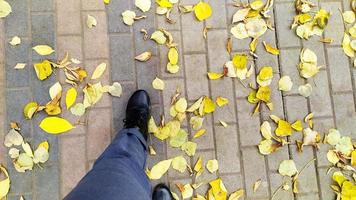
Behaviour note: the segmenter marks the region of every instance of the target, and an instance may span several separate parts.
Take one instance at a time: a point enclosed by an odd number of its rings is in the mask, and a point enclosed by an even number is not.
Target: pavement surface
[[[228,78],[214,81],[206,79],[206,71],[218,71],[230,57],[225,48],[226,39],[230,37],[231,19],[236,9],[231,4],[232,0],[204,0],[212,5],[214,14],[205,22],[197,22],[192,14],[180,15],[176,12],[171,13],[176,24],[168,24],[163,17],[154,14],[154,9],[147,13],[147,19],[138,21],[131,27],[123,25],[120,14],[126,9],[137,10],[131,0],[112,0],[109,6],[105,6],[101,0],[9,0],[14,12],[0,22],[0,141],[9,129],[9,121],[17,121],[21,126],[23,135],[29,141],[36,144],[46,138],[51,144],[50,159],[42,169],[36,168],[32,172],[17,173],[14,169],[4,147],[0,145],[0,162],[6,164],[10,174],[12,183],[9,199],[18,199],[21,194],[27,199],[50,200],[62,199],[91,167],[93,163],[123,125],[124,111],[128,97],[136,89],[147,89],[152,97],[154,117],[158,120],[160,115],[165,114],[168,118],[170,100],[176,88],[180,88],[184,96],[191,102],[204,94],[213,97],[222,96],[229,99],[230,103],[205,119],[204,126],[208,132],[198,143],[198,150],[195,156],[189,159],[192,166],[200,154],[205,160],[215,158],[219,160],[220,168],[216,174],[204,174],[200,180],[208,180],[218,177],[222,178],[230,193],[241,187],[247,191],[244,199],[255,200],[269,199],[284,179],[277,172],[280,161],[293,158],[299,169],[315,156],[316,162],[306,169],[300,177],[300,194],[294,195],[289,191],[279,192],[276,199],[287,200],[291,199],[304,200],[331,200],[336,198],[329,187],[330,175],[326,174],[329,164],[326,158],[327,148],[322,148],[318,151],[310,147],[305,147],[304,153],[299,154],[293,144],[269,156],[260,155],[256,146],[261,139],[259,126],[263,120],[267,120],[270,113],[292,121],[304,118],[309,112],[314,112],[316,129],[324,133],[330,128],[336,127],[345,135],[350,135],[356,140],[356,70],[343,52],[340,43],[343,33],[343,26],[338,9],[350,10],[348,0],[319,1],[318,6],[333,12],[325,35],[336,40],[331,45],[323,44],[315,37],[308,41],[299,39],[289,27],[295,14],[293,1],[276,0],[273,10],[273,23],[276,28],[275,32],[270,31],[261,38],[279,48],[282,53],[278,56],[273,56],[265,52],[262,45],[258,45],[257,52],[259,59],[255,62],[257,69],[267,64],[274,68],[275,76],[272,86],[272,100],[275,108],[272,113],[263,107],[261,113],[251,117],[253,107],[245,99],[249,92],[239,81]],[[119,98],[104,97],[96,106],[86,113],[86,123],[66,134],[55,136],[47,134],[38,128],[38,123],[45,115],[38,115],[31,121],[23,119],[22,108],[28,101],[34,100],[44,105],[48,100],[48,88],[57,80],[64,80],[63,74],[58,74],[42,82],[38,81],[31,64],[41,60],[30,48],[39,44],[47,44],[55,48],[56,52],[48,58],[53,59],[63,56],[66,51],[73,57],[82,61],[85,68],[91,73],[100,62],[109,63],[102,82],[106,84],[117,81],[123,85],[123,96]],[[325,66],[312,82],[315,86],[312,95],[308,98],[300,97],[295,89],[285,94],[277,90],[278,79],[282,75],[289,75],[297,85],[307,82],[298,75],[296,66],[299,62],[300,49],[307,46],[318,54],[318,64]],[[181,72],[173,75],[165,72],[167,48],[163,46],[157,46],[153,41],[144,41],[140,31],[143,27],[151,33],[158,28],[164,28],[172,33],[179,47]],[[157,156],[150,156],[148,163],[149,168],[160,160],[179,155],[179,151],[168,148],[164,142],[151,141],[157,152]],[[162,181],[173,184],[177,182],[190,183],[194,179],[186,173],[182,174],[170,170]],[[133,57],[147,50],[153,51],[153,59],[143,63],[134,61]],[[248,42],[233,39],[233,52],[248,52]],[[150,82],[157,76],[165,81],[166,88],[162,93],[153,89]],[[87,29],[86,18],[89,13],[98,20],[97,28]],[[22,37],[22,45],[14,47],[7,42],[15,35]],[[254,193],[251,185],[260,178],[262,181],[261,187]],[[13,67],[20,62],[29,64],[25,69],[15,71]],[[202,36],[203,26],[211,26],[206,41]],[[78,120],[65,111],[62,116],[73,121]],[[226,129],[221,126],[217,120],[222,120],[230,124]],[[204,195],[208,186],[202,186],[196,191]],[[198,3],[196,0],[181,0],[182,4]]]

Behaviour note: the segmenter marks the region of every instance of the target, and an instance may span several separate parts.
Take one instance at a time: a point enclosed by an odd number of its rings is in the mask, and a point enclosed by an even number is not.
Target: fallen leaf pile
[[[291,29],[295,29],[297,36],[298,36],[303,39],[309,39],[312,35],[322,36],[323,32],[327,25],[331,14],[325,10],[321,9],[315,12],[313,9],[316,5],[312,2],[308,0],[296,0],[295,5],[297,14],[294,18],[293,22],[291,26]]]
[[[205,160],[200,156],[192,167],[188,164],[198,149],[198,142],[208,134],[204,123],[207,115],[214,113],[218,109],[229,104],[229,99],[219,96],[214,99],[203,94],[191,104],[182,96],[179,87],[172,97],[167,119],[162,115],[158,126],[153,117],[149,118],[149,135],[167,143],[167,147],[178,149],[180,154],[158,162],[150,169],[146,169],[147,176],[153,180],[160,179],[171,169],[181,173],[187,173],[194,178],[194,182],[183,184],[179,182],[175,183],[181,194],[172,193],[174,199],[213,200],[237,200],[243,197],[245,190],[228,191],[219,177],[212,180],[196,181],[204,173],[219,174],[219,161],[215,159]],[[48,103],[41,105],[35,101],[28,102],[23,109],[24,117],[29,120],[34,118],[38,112],[43,112],[47,115],[39,124],[40,128],[50,134],[62,134],[74,128],[81,121],[73,122],[58,116],[65,110],[78,117],[82,116],[102,99],[104,92],[116,97],[121,97],[122,91],[121,83],[115,82],[110,85],[103,85],[100,81],[107,69],[107,63],[100,63],[90,76],[77,58],[70,58],[67,52],[61,60],[55,61],[44,59],[56,51],[45,43],[31,47],[37,54],[45,58],[33,65],[37,78],[42,81],[61,71],[65,76],[65,83],[57,82],[50,86]],[[231,3],[236,9],[232,19],[230,33],[235,38],[227,38],[226,49],[231,57],[219,71],[203,73],[211,80],[235,77],[244,87],[252,89],[246,98],[249,103],[255,105],[253,114],[259,113],[263,104],[272,112],[275,106],[271,100],[272,83],[275,73],[272,66],[255,67],[254,63],[258,56],[256,52],[257,47],[261,42],[268,56],[279,56],[280,50],[272,44],[258,40],[268,31],[274,31],[269,14],[273,7],[273,0],[256,0],[249,3]],[[350,137],[341,135],[337,129],[330,129],[323,139],[318,131],[314,129],[313,112],[304,118],[291,122],[281,117],[270,115],[271,121],[264,121],[259,128],[263,138],[257,147],[262,155],[269,155],[295,142],[298,151],[302,154],[304,146],[311,146],[318,150],[320,145],[328,145],[330,149],[326,156],[332,166],[329,171],[335,169],[339,170],[332,175],[335,182],[331,187],[341,200],[354,200],[356,195],[356,176],[356,146]],[[156,7],[155,14],[165,16],[167,23],[173,24],[177,21],[171,13],[190,14],[195,16],[193,23],[199,23],[210,18],[214,12],[209,3],[200,0],[190,5],[183,5],[177,0],[134,0],[137,11],[125,10],[121,13],[123,23],[129,26],[135,26],[135,21],[147,19],[145,13],[150,11],[152,7]],[[16,123],[11,123],[11,129],[5,137],[4,145],[9,148],[8,154],[18,172],[25,172],[43,164],[49,159],[49,143],[43,140],[35,149],[23,138]],[[323,9],[315,10],[316,6],[310,0],[295,0],[296,13],[291,28],[295,30],[298,37],[308,39],[314,35],[322,36],[331,14]],[[177,44],[169,31],[159,28],[150,33],[148,28],[140,30],[145,41],[150,39],[158,45],[164,45],[167,49],[167,60],[166,71],[171,74],[179,72],[180,57]],[[341,13],[345,26],[345,32],[342,44],[345,54],[353,58],[356,50],[356,30],[355,19],[356,1],[352,0],[351,6],[354,10]],[[273,195],[281,189],[286,190],[292,189],[293,193],[298,193],[298,178],[302,171],[312,163],[314,159],[298,170],[293,160],[285,160],[281,162],[278,171],[280,175],[291,179],[292,185],[284,181]],[[310,80],[319,73],[318,58],[312,50],[306,47],[300,52],[300,64],[296,63],[300,77]],[[0,164],[0,174],[3,178],[0,182],[0,199],[7,196],[10,189],[10,178],[5,168]],[[290,92],[295,86],[293,82],[294,78],[284,73],[278,81],[278,89],[284,93]],[[236,38],[250,40],[249,53],[237,52],[232,53],[232,40]],[[299,94],[307,99],[314,89],[311,84],[297,85]],[[12,13],[11,5],[4,0],[0,0],[0,19]],[[149,51],[144,51],[132,58],[140,62],[148,62],[154,55]],[[166,89],[164,80],[157,77],[152,82],[152,88],[161,91]],[[86,26],[90,29],[95,29],[99,22],[89,13],[86,17]],[[13,36],[8,42],[12,49],[21,45],[21,37]],[[264,180],[258,178],[251,187],[257,192]],[[207,185],[209,189],[204,195],[198,194],[196,190],[203,185]],[[202,37],[207,38],[209,29],[216,28],[205,24]],[[23,70],[27,63],[16,63],[13,70]],[[148,152],[153,156],[157,154],[151,143]],[[227,128],[229,124],[217,118],[220,126]],[[320,38],[320,42],[331,43],[333,38]],[[298,132],[302,137],[292,141],[291,136]],[[256,74],[256,84],[248,79]],[[111,0],[103,0],[104,5],[109,5]],[[78,96],[84,96],[80,102]],[[188,135],[192,131],[192,138]],[[66,84],[70,87],[62,87]]]
[[[13,159],[14,168],[19,172],[24,172],[27,170],[32,170],[35,164],[40,165],[38,164],[45,163],[49,158],[49,143],[46,141],[41,142],[35,150],[33,151],[29,143],[25,141],[20,133],[20,129],[16,123],[11,123],[11,128],[7,135],[5,136],[4,145],[9,148],[9,157]],[[22,152],[18,147],[21,146]]]
[[[236,3],[235,6],[239,8],[233,16],[232,23],[233,25],[230,31],[235,38],[240,39],[252,38],[250,45],[250,52],[253,56],[258,57],[254,53],[258,44],[258,39],[269,29],[274,30],[270,21],[269,20],[270,16],[269,15],[270,10],[273,6],[273,1],[269,0],[265,3],[260,0],[256,0],[248,4]],[[263,41],[266,51],[274,55],[279,55],[279,50]]]
[[[342,47],[346,55],[351,58],[354,58],[356,49],[356,34],[355,11],[344,11],[346,12],[342,13],[342,16],[344,23],[345,30],[342,42]],[[356,67],[356,59],[353,60],[354,67]]]

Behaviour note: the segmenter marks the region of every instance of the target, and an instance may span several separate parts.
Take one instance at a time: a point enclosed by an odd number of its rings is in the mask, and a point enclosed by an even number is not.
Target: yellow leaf
[[[340,160],[336,153],[334,152],[336,151],[330,150],[327,152],[327,160],[333,164],[334,164],[334,165],[340,161]]]
[[[175,103],[174,107],[176,111],[180,113],[184,113],[186,111],[187,107],[187,100],[185,98],[181,98]]]
[[[299,86],[298,89],[299,94],[302,95],[302,96],[307,98],[308,97],[311,95],[313,89],[311,85],[312,84],[307,83],[307,84]]]
[[[105,71],[107,66],[106,63],[102,63],[98,65],[94,71],[91,78],[92,80],[97,79],[101,77]]]
[[[33,157],[33,152],[31,146],[26,142],[24,142],[21,144],[22,148],[26,154],[30,157]]]
[[[215,104],[209,97],[205,97],[203,101],[204,108],[203,109],[204,113],[211,113],[215,111]]]
[[[270,123],[268,121],[264,121],[260,127],[260,130],[262,135],[265,139],[270,140],[272,139],[272,133]]]
[[[153,147],[154,146],[149,145],[148,148],[149,146],[149,154],[152,155],[156,155],[157,154]]]
[[[176,134],[176,136],[170,138],[170,142],[169,140],[170,146],[175,147],[175,148],[180,147],[187,141],[188,137],[188,136],[187,132],[182,129]]]
[[[7,1],[1,0],[0,1],[0,18],[3,18],[9,15],[12,11],[12,9],[10,5]],[[1,195],[0,198],[1,200]]]
[[[260,71],[257,77],[257,79],[262,81],[266,81],[273,78],[273,68],[269,66],[264,66]]]
[[[154,165],[150,171],[150,179],[154,180],[159,179],[166,173],[171,165],[172,161],[172,159],[167,159],[169,160],[164,160],[159,162],[155,165]]]
[[[192,117],[191,117],[189,122],[190,122],[191,127],[195,130],[197,130],[201,128],[204,120],[204,118],[198,116],[194,116]]]
[[[73,87],[69,89],[66,94],[66,97],[65,101],[67,109],[68,109],[75,103],[77,96],[77,92],[75,88]]]
[[[181,191],[182,197],[183,199],[187,199],[193,196],[193,189],[190,184],[187,184],[183,186],[183,191]]]
[[[48,141],[45,141],[41,142],[38,146],[39,149],[40,147],[46,149],[48,152],[49,148],[49,144]]]
[[[167,39],[163,32],[158,30],[158,31],[153,32],[151,36],[151,39],[155,41],[156,43],[161,44],[165,44],[167,40]]]
[[[59,94],[61,97],[62,88],[61,84],[58,82],[55,83],[55,84],[50,87],[49,92],[50,97],[52,100],[56,98]]]
[[[144,52],[134,58],[137,60],[143,62],[147,61],[152,57],[152,53],[148,51]]]
[[[256,98],[265,102],[266,102],[266,103],[270,101],[271,93],[270,88],[266,86],[264,87],[260,87],[257,92],[256,94]]]
[[[85,104],[79,103],[76,104],[70,108],[71,113],[76,116],[80,116],[84,115],[86,109],[84,105]]]
[[[188,156],[194,156],[196,151],[197,145],[195,142],[187,141],[189,142],[185,142],[181,147],[182,151],[185,151]]]
[[[231,193],[228,199],[229,200],[240,200],[238,199],[244,196],[244,190],[242,189],[240,189],[236,191],[232,193]]]
[[[197,138],[203,135],[204,133],[205,135],[206,129],[202,129],[198,130],[194,135],[193,138]]]
[[[208,72],[208,76],[210,80],[216,80],[221,78],[225,75],[222,73]]]
[[[235,22],[243,21],[246,17],[250,10],[250,8],[245,8],[243,9],[239,9],[233,16],[232,24],[233,23],[237,23]]]
[[[351,154],[351,164],[352,166],[356,166],[356,150],[353,150]]]
[[[219,96],[218,96],[216,100],[216,104],[220,107],[228,104],[229,102],[230,101],[226,98]]]
[[[249,36],[246,29],[245,24],[241,22],[236,25],[232,27],[230,31],[233,36],[238,39],[244,39],[249,37]]]
[[[156,0],[156,3],[161,7],[165,8],[169,8],[173,7],[173,4],[168,0]]]
[[[138,7],[142,12],[146,12],[150,10],[151,6],[151,0],[135,0],[135,4],[137,8]]]
[[[275,132],[277,136],[290,136],[292,133],[292,128],[290,124],[291,123],[287,123],[289,122],[283,120],[279,120],[278,122],[278,126],[276,130],[275,131]]]
[[[194,164],[194,168],[193,168],[195,172],[197,172],[201,171],[202,167],[203,164],[202,159],[203,158],[199,157],[195,165]]]
[[[341,187],[346,180],[347,180],[343,174],[341,173],[343,172],[337,171],[333,173],[332,179],[336,182],[337,182],[340,187]]]
[[[180,173],[184,173],[187,167],[187,163],[186,159],[182,156],[178,156],[174,158],[173,157],[172,164],[172,168],[180,172]]]
[[[212,9],[208,3],[202,2],[200,2],[194,6],[194,11],[196,18],[200,21],[202,21],[208,18],[212,15]]]
[[[103,1],[105,5],[109,5],[110,4],[110,0],[103,0]]]
[[[168,72],[174,74],[178,72],[180,67],[177,65],[172,65],[172,64],[168,62],[167,64],[167,68],[166,66]]]
[[[43,80],[50,76],[51,75],[53,71],[52,70],[52,66],[48,60],[44,60],[43,62],[34,64],[34,68],[37,76],[39,80]]]
[[[279,55],[280,51],[276,48],[272,46],[264,41],[263,43],[265,48],[267,52],[272,54],[275,55]]]
[[[97,25],[97,21],[93,16],[89,15],[87,15],[87,20],[86,24],[87,22],[87,27],[90,28],[96,27]]]
[[[27,119],[31,119],[35,113],[36,113],[39,108],[39,105],[35,102],[29,102],[29,103],[25,105],[24,110],[23,110],[25,118]]]
[[[168,58],[169,62],[173,65],[177,65],[178,63],[178,52],[176,48],[175,47],[171,47],[173,48],[170,48],[168,54]]]
[[[254,2],[250,3],[250,7],[254,10],[260,10],[264,5],[263,1],[259,0],[255,0],[257,1],[252,1]]]
[[[279,85],[279,90],[283,91],[287,91],[286,92],[291,90],[293,85],[293,83],[290,77],[288,76],[282,76],[279,81],[278,83]]]
[[[298,131],[302,131],[303,130],[302,121],[300,120],[298,120],[294,122],[291,126],[294,130]]]
[[[21,134],[16,130],[14,129],[10,129],[10,130],[5,137],[4,141],[4,145],[7,147],[11,147],[13,145],[17,146],[22,144],[23,142],[23,138]]]
[[[339,152],[348,157],[349,156],[350,156],[353,150],[354,150],[351,138],[349,137],[343,136],[345,137],[341,137],[341,138],[338,143],[337,145],[336,143],[335,149]]]
[[[13,46],[15,46],[21,44],[21,40],[18,36],[14,36],[9,43]]]
[[[17,63],[14,68],[15,69],[24,69],[27,64],[25,63]]]
[[[131,26],[133,24],[136,17],[136,13],[132,11],[128,10],[125,10],[122,14],[123,22],[127,25]]]
[[[268,155],[276,151],[279,147],[278,145],[273,144],[272,140],[268,139],[264,139],[266,140],[262,140],[258,146],[259,150],[260,153],[264,155]]]
[[[221,120],[219,120],[219,122],[224,128],[228,127],[228,124],[225,122]]]
[[[69,131],[70,130],[74,128],[73,125],[66,120],[62,118],[56,117],[46,117],[40,122],[39,127],[46,132],[52,134],[58,134]]]
[[[211,160],[208,160],[206,166],[206,167],[210,173],[213,173],[217,171],[219,167],[218,163],[219,162],[215,159]]]
[[[227,191],[221,179],[219,178],[209,182],[209,184],[211,187],[211,189],[210,190],[213,196],[216,200],[223,200],[227,199]],[[213,198],[208,198],[211,199]]]
[[[115,82],[110,86],[108,87],[108,91],[110,94],[111,95],[116,97],[120,97],[122,94],[122,87],[120,83],[116,82]]]
[[[342,14],[343,16],[343,18],[346,23],[351,24],[355,22],[355,15],[354,11],[346,11]]]
[[[326,137],[326,142],[331,145],[335,145],[338,144],[341,138],[341,135],[339,131],[335,129],[330,129],[327,136]]]
[[[251,51],[254,52],[255,52],[255,51],[257,47],[258,42],[258,38],[254,38],[249,45]]]
[[[34,50],[40,55],[44,56],[52,54],[55,51],[52,49],[53,48],[47,45],[38,45],[32,48]]]
[[[0,164],[0,169],[2,173],[3,173],[6,178],[5,179],[0,181],[0,199],[2,199],[7,196],[8,193],[10,189],[10,180],[9,175],[5,167],[1,165]],[[0,5],[1,6],[1,0],[0,2]],[[1,12],[1,7],[0,9]],[[2,13],[0,12],[0,14]]]
[[[165,86],[164,82],[162,81],[164,80],[162,80],[157,77],[152,81],[152,87],[157,90],[164,90]]]
[[[350,57],[354,57],[355,55],[355,53],[350,44],[351,41],[349,35],[345,33],[343,38],[342,45],[343,49],[345,54]]]
[[[235,54],[232,61],[235,68],[236,69],[245,69],[247,66],[247,59],[248,59],[246,54]]]
[[[262,182],[262,180],[260,179],[256,181],[253,186],[253,191],[256,192],[260,186]]]
[[[278,171],[282,176],[287,176],[291,177],[297,174],[298,172],[297,168],[296,167],[295,162],[292,160],[284,160],[280,163]]]

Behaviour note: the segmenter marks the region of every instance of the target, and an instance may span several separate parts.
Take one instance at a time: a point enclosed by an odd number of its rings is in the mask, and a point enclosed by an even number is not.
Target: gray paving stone
[[[226,16],[226,4],[218,1],[212,0],[211,0],[204,1],[208,3],[209,3],[212,8],[213,12],[211,17],[206,20],[206,25],[215,28],[225,28],[227,27]],[[209,32],[208,33],[209,35]]]
[[[337,129],[344,135],[352,136],[354,139],[356,135],[356,124],[354,123],[356,119],[355,106],[353,96],[351,93],[349,94],[333,95],[336,121]]]
[[[264,157],[260,154],[256,148],[246,148],[242,150],[243,164],[245,176],[247,178],[243,181],[245,181],[246,191],[246,198],[248,199],[267,198],[269,197],[269,186],[267,180],[265,161]],[[255,182],[260,179],[261,179],[262,182],[260,187],[259,188],[255,193],[253,190],[253,186]]]
[[[8,130],[9,124],[11,122],[17,122],[22,130],[21,133],[25,138],[31,138],[31,121],[25,119],[23,113],[23,109],[26,104],[31,100],[30,95],[28,90],[15,90],[13,91],[7,91],[6,94],[6,111],[7,111],[6,115],[7,119],[6,126],[6,130]]]
[[[5,48],[6,52],[6,66],[5,64],[6,70],[6,84],[8,88],[20,87],[24,87],[29,86],[29,70],[32,70],[33,67],[30,65],[29,60],[29,55],[31,50],[30,48],[30,44],[28,40],[22,40],[22,42],[20,46],[16,46],[16,47],[6,44]],[[14,67],[18,63],[26,63],[27,65],[28,66],[21,70],[15,70]]]
[[[343,23],[341,17],[337,17],[337,16],[339,13],[339,12],[338,8],[342,8],[341,2],[320,2],[321,8],[322,8],[332,13],[334,17],[330,17],[328,23],[327,27],[325,30],[325,37],[329,37],[334,39],[333,45],[334,44],[341,44],[342,39],[343,35],[344,34],[342,30],[344,30]],[[339,31],[334,31],[336,30],[341,30]]]
[[[294,49],[288,49],[284,50],[282,49],[280,53],[280,59],[281,75],[284,76],[289,76],[292,80],[294,86],[291,91],[286,93],[287,94],[298,94],[298,87],[301,85],[305,84],[305,79],[301,78],[299,74],[298,65],[300,61],[299,56],[300,58],[300,50],[301,49],[298,48]]]
[[[12,37],[16,35],[20,36],[24,36],[28,37],[30,33],[29,32],[29,26],[28,22],[29,14],[29,0],[16,0],[9,2],[12,8],[12,12],[10,15],[6,17],[5,24],[5,32],[7,37]]]
[[[203,37],[203,23],[193,23],[191,22],[196,20],[194,15],[187,14],[181,16],[182,30],[183,34],[182,37],[184,53],[195,52],[205,52],[205,41]]]
[[[314,162],[313,163],[303,170],[303,171],[299,176],[298,178],[299,182],[299,188],[298,188],[300,193],[307,193],[318,192],[317,178],[316,173]],[[314,157],[313,152],[313,147],[309,146],[305,146],[304,149],[303,153],[298,153],[295,145],[291,145],[291,150],[292,158],[294,161],[296,165],[297,169],[300,169],[305,165]]]
[[[254,108],[255,104],[251,104],[245,99],[240,100],[240,98],[237,102],[237,113],[239,132],[241,146],[251,146],[258,145],[261,140],[261,135],[259,131],[261,122],[260,123],[260,119],[258,115],[251,116],[252,113]]]
[[[321,168],[318,169],[319,181],[320,185],[322,189],[321,192],[321,199],[324,200],[332,200],[336,199],[336,196],[332,189],[331,190],[330,186],[333,182],[331,176],[332,173],[327,174],[327,169]]]
[[[137,77],[141,77],[137,79],[138,88],[146,90],[150,95],[152,104],[156,104],[160,103],[161,96],[160,95],[160,91],[156,90],[152,87],[152,80],[154,80],[157,74],[157,66],[159,62],[157,58],[158,57],[153,57],[148,61],[143,63],[141,62],[135,61],[136,63]]]
[[[129,80],[133,80],[135,79],[134,60],[133,62],[134,55],[132,51],[133,48],[132,37],[130,34],[123,34],[121,35],[111,35],[110,38],[110,48],[111,70],[112,80],[114,81]]]
[[[122,21],[122,12],[123,12],[130,9],[130,1],[124,0],[120,0],[116,1],[112,1],[106,8],[107,15],[108,19],[108,32],[111,33],[126,33],[131,32],[131,30],[130,26],[125,25]]]
[[[236,191],[240,189],[243,189],[243,179],[241,174],[230,174],[228,175],[221,175],[220,177],[222,180],[228,192],[231,193]]]
[[[235,122],[236,118],[235,105],[234,101],[233,88],[233,84],[231,80],[232,79],[226,78],[228,79],[210,80],[211,88],[211,98],[215,101],[217,97],[221,96],[222,97],[226,98],[230,101],[229,102],[228,104],[221,107],[216,106],[216,108],[213,114],[215,123],[219,123],[219,119],[225,122]]]
[[[123,93],[121,97],[119,98],[114,98],[112,99],[113,117],[113,132],[116,136],[117,132],[123,128],[123,120],[125,117],[125,113],[124,111],[126,107],[127,102],[131,94],[132,93],[128,91],[135,91],[136,87],[135,84],[131,83],[122,83]],[[114,82],[114,77],[113,80]]]
[[[59,165],[55,164],[53,165],[44,167],[43,169],[36,169],[36,171],[34,171],[34,192],[36,199],[41,200],[53,199],[54,200],[59,199],[59,171],[58,166]]]
[[[10,200],[18,200],[22,197],[21,196],[25,199],[27,200],[31,200],[34,199],[32,195],[33,194],[29,195],[8,195],[7,199]]]
[[[37,14],[31,14],[31,20],[32,42],[32,46],[41,45],[48,45],[55,49],[55,31],[54,18],[53,14],[43,13],[45,14],[39,14],[35,13]],[[44,58],[44,57],[39,55],[33,50],[32,51],[32,59],[35,60],[39,60]],[[46,56],[45,57],[46,58],[55,59],[56,57],[54,52],[53,54]]]
[[[230,57],[227,51],[225,45],[226,47],[227,34],[226,30],[210,30],[208,36],[208,54],[209,70],[215,72],[219,72],[220,74],[223,70],[223,67],[226,62],[230,60]]]
[[[310,100],[310,106],[312,111],[315,115],[316,116],[332,116],[333,112],[331,103],[329,85],[327,73],[324,69],[323,71],[321,71],[314,77],[313,81],[315,84],[314,86],[313,83],[309,83],[313,86],[313,91],[309,98]]]
[[[296,15],[295,10],[294,3],[288,3],[276,3],[274,7],[277,11],[276,16],[276,28],[279,48],[290,47],[300,47],[300,41],[298,37],[295,33],[295,30],[290,30],[290,25],[291,25],[293,21],[293,17]]]
[[[209,86],[207,78],[207,70],[206,55],[204,54],[195,54],[191,55],[185,55],[184,58],[186,70],[186,82],[188,86],[187,91],[188,99],[194,101],[200,98],[202,94],[208,94],[209,92]]]
[[[351,78],[349,66],[349,61],[348,59],[341,48],[328,48],[327,51],[329,61],[329,65],[331,82],[331,87],[333,92],[348,91],[352,90]]]
[[[236,126],[234,125],[230,125],[226,128],[225,128],[221,126],[215,126],[215,137],[216,147],[217,159],[219,162],[219,173],[225,173],[240,172],[240,162],[239,147],[237,135]]]
[[[53,0],[32,0],[31,3],[31,11],[42,12],[49,11],[53,11],[54,9],[54,5]]]
[[[275,191],[286,181],[289,186],[291,186],[291,181],[289,180],[284,179],[279,173],[270,173],[270,175],[271,191],[273,193]],[[283,199],[290,200],[294,199],[293,194],[291,189],[286,191],[287,190],[280,189],[276,194],[275,199],[279,199],[281,200]]]
[[[295,195],[298,197],[295,199],[300,200],[318,200],[319,198],[318,194],[316,193],[310,193],[306,194],[299,194]]]

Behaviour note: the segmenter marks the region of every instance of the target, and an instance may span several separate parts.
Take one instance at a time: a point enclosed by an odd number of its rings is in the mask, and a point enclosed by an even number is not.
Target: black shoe
[[[128,102],[126,110],[126,117],[124,121],[124,127],[127,128],[133,128],[138,127],[145,138],[147,141],[148,129],[148,123],[150,116],[150,100],[149,96],[147,92],[143,90],[138,90],[133,93]]]
[[[173,197],[169,188],[165,184],[161,183],[161,184],[156,185],[153,191],[152,200],[173,200]]]

